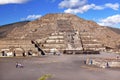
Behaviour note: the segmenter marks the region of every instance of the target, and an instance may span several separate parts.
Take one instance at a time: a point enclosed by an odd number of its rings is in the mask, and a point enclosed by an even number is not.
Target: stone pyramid
[[[31,41],[35,41],[41,49],[48,53],[53,51],[62,52],[65,50],[105,50],[106,45],[108,47],[115,48],[118,43],[119,45],[120,35],[114,32],[108,28],[103,26],[101,26],[96,23],[92,21],[82,19],[77,16],[72,14],[60,13],[58,14],[48,14],[44,16],[37,20],[29,22],[26,24],[20,27],[16,27],[12,29],[12,31],[7,34],[5,38],[0,39],[0,49],[5,49],[13,47],[19,47],[23,48],[25,52],[31,50],[36,53],[37,53],[37,49],[35,47],[31,42]]]

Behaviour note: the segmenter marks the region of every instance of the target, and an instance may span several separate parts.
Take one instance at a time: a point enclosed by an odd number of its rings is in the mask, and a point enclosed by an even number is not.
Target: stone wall
[[[0,46],[1,44],[0,49],[1,51],[0,52],[5,51],[7,50],[5,49],[9,49],[10,50],[6,53],[10,52],[14,53],[15,51],[16,55],[17,56],[23,56],[23,53],[26,53],[27,54],[29,50],[32,50],[33,53],[38,54],[38,50],[35,46],[35,45],[31,43],[31,40],[7,40],[3,41],[5,40],[0,40]],[[18,49],[22,49],[22,51],[20,50],[15,50]],[[13,54],[13,56],[14,56],[14,55]]]
[[[108,68],[119,67],[120,69],[120,59],[114,59],[100,58],[90,58],[92,59],[87,59],[86,62],[86,64],[90,65],[94,65],[102,68]]]

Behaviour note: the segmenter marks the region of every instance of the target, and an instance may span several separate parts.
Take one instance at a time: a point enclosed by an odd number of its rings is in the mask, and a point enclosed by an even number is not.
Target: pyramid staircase
[[[38,41],[39,45],[40,45],[41,49],[47,53],[54,52],[55,49],[55,52],[62,52],[66,47],[65,41],[64,38],[64,33],[58,32],[59,33],[56,32],[54,33],[53,33],[43,41],[42,42]]]

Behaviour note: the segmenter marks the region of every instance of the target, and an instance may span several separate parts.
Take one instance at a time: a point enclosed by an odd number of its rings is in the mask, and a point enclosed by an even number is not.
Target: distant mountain
[[[119,34],[120,34],[120,29],[119,28],[107,27],[110,29]]]
[[[18,22],[5,25],[0,26],[0,38],[3,38],[7,36],[14,28],[23,26],[29,22],[30,21],[21,21],[23,22]]]

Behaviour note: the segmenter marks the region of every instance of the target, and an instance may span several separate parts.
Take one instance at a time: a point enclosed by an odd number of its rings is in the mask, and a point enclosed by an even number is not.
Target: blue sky
[[[3,25],[16,22],[27,20],[33,20],[45,15],[45,14],[52,13],[71,13],[76,15],[80,17],[88,20],[92,20],[96,22],[101,25],[113,26],[114,27],[120,28],[120,0],[0,0],[0,25]]]

